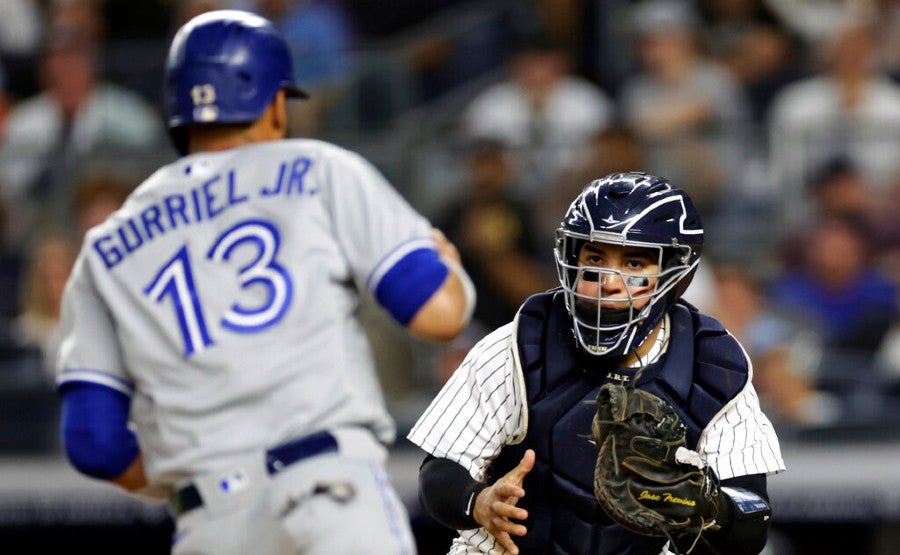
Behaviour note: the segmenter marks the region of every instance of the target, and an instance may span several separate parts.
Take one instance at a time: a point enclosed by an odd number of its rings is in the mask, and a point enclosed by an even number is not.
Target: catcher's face
[[[653,248],[593,242],[584,244],[579,254],[578,263],[580,269],[576,287],[576,293],[578,301],[600,306],[601,310],[619,311],[625,309],[639,311],[650,302],[658,279],[660,267],[659,250]]]

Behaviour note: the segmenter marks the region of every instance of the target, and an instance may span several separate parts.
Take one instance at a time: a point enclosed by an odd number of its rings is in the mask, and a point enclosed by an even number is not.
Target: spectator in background
[[[8,339],[10,322],[20,312],[20,296],[19,292],[24,263],[22,259],[21,249],[16,248],[8,238],[9,223],[11,218],[10,208],[4,200],[0,197],[0,294],[0,335],[0,341]]]
[[[879,39],[876,49],[877,66],[886,74],[896,80],[900,79],[900,4],[893,1],[881,1],[876,3]]]
[[[796,316],[821,335],[823,347],[816,372],[817,387],[832,394],[841,402],[842,422],[870,424],[892,418],[889,380],[900,364],[895,360],[900,319],[898,308],[900,286],[885,273],[878,257],[881,250],[874,244],[871,223],[847,212],[821,214],[798,243],[800,247],[795,258],[800,268],[788,270],[769,285],[768,295],[774,305]]]
[[[252,0],[257,12],[275,23],[289,44],[293,58],[295,79],[311,95],[307,102],[295,105],[291,114],[292,136],[314,136],[322,131],[327,124],[330,111],[339,102],[353,72],[355,63],[353,50],[355,34],[350,17],[339,2],[332,0]]]
[[[816,335],[772,306],[764,294],[767,277],[764,263],[720,260],[712,263],[713,287],[713,300],[708,310],[744,345],[753,364],[754,373],[753,380],[764,409],[776,423],[786,426],[820,425],[833,423],[840,414],[837,400],[816,388],[817,361],[821,355],[821,339]]]
[[[853,9],[860,7],[868,8],[878,2],[847,0],[765,0],[767,6],[788,28],[808,45],[815,45],[826,39],[842,19],[846,19],[848,8]]]
[[[527,0],[510,4],[508,15],[512,36],[544,35],[566,53],[572,73],[594,77],[595,69],[586,65],[586,50],[598,46],[593,44],[595,37],[591,35],[592,27],[596,21],[593,3],[582,0]]]
[[[61,338],[59,327],[60,310],[64,287],[75,260],[77,250],[67,234],[49,233],[40,237],[31,247],[27,253],[26,271],[22,285],[22,312],[11,322],[14,341],[22,346],[35,346],[40,347],[47,383],[53,383],[55,359]]]
[[[807,217],[795,219],[776,247],[783,264],[783,270],[793,271],[802,267],[803,256],[810,228],[824,215],[845,216],[864,223],[868,231],[869,249],[876,261],[890,254],[891,249],[897,248],[897,235],[896,212],[891,212],[892,208],[896,209],[898,205],[890,202],[888,194],[881,194],[871,185],[853,160],[844,155],[839,155],[825,161],[821,166],[812,170],[806,189]]]
[[[553,286],[552,260],[550,250],[541,249],[536,235],[535,222],[530,204],[519,196],[516,188],[517,168],[509,150],[500,141],[480,140],[472,144],[465,162],[468,182],[461,186],[464,195],[434,218],[435,223],[459,249],[463,265],[469,272],[475,285],[478,299],[473,318],[489,330],[512,319],[521,303],[529,296]]]
[[[750,107],[754,123],[763,127],[772,100],[780,89],[804,76],[807,72],[804,61],[805,50],[804,45],[768,6],[765,0],[700,0],[699,11],[704,20],[703,42],[707,52],[728,69],[742,87]]]
[[[12,97],[7,92],[6,75],[1,64],[0,66],[0,138],[2,138],[4,133],[6,120],[13,101]]]
[[[725,68],[703,54],[699,47],[698,18],[691,3],[676,0],[644,0],[635,5],[631,13],[638,70],[626,79],[620,99],[623,120],[636,131],[644,146],[648,172],[663,176],[685,188],[705,217],[711,215],[726,186],[739,183],[748,148],[749,109],[739,85]]]
[[[228,9],[233,7],[228,0],[184,0],[176,3],[173,9],[173,25],[172,34],[184,24],[194,17],[206,12],[219,9]]]
[[[872,218],[874,222],[875,235],[872,241],[877,245],[876,264],[900,289],[900,217],[900,176],[897,182],[891,187],[878,196],[876,205],[874,209]],[[900,367],[900,359],[896,363]]]
[[[87,177],[76,185],[73,206],[75,227],[73,231],[79,242],[90,228],[101,223],[124,203],[128,195],[133,189],[135,184],[129,180],[110,174],[102,174]]]
[[[900,86],[878,70],[874,56],[875,26],[870,13],[851,11],[844,16],[818,50],[821,62],[818,73],[783,88],[773,100],[768,120],[770,136],[769,145],[771,167],[784,204],[783,218],[788,221],[805,216],[808,208],[803,197],[803,187],[813,170],[824,161],[840,153],[848,156],[873,188],[884,190],[896,177],[900,168],[900,158],[896,154],[900,149]]]
[[[731,59],[736,53],[743,34],[759,24],[776,24],[780,21],[771,11],[764,0],[696,0],[695,4],[697,13],[702,23],[702,29],[703,41],[710,54],[724,61]]]
[[[599,175],[608,175],[613,173],[637,171],[644,166],[644,157],[642,144],[632,128],[617,123],[613,123],[597,133],[590,139],[586,149],[570,164],[564,167],[547,195],[536,204],[536,211],[546,236],[552,236],[560,224],[560,214],[564,214],[572,199],[578,195],[585,184],[590,182]]]
[[[160,106],[162,102],[162,88],[160,83],[163,73],[167,39],[172,31],[172,23],[181,5],[188,2],[167,0],[131,0],[124,2],[101,0],[101,11],[104,31],[102,41],[103,63],[103,74],[106,79],[139,94],[153,106]]]
[[[11,98],[16,99],[29,96],[37,90],[35,66],[43,34],[42,5],[46,3],[38,0],[3,0],[0,4],[0,61],[6,73],[5,93]]]
[[[540,196],[562,169],[572,162],[579,152],[586,148],[592,136],[608,126],[614,117],[615,106],[606,93],[590,81],[573,73],[566,49],[543,35],[528,35],[516,48],[507,61],[507,74],[504,79],[479,93],[465,109],[461,117],[462,133],[468,139],[488,138],[502,141],[512,148],[520,166],[520,180],[517,193]]]
[[[11,232],[14,240],[21,241],[31,232],[50,223],[67,227],[71,225],[73,187],[86,165],[99,163],[102,155],[134,168],[157,163],[165,137],[160,115],[138,95],[103,80],[100,69],[98,34],[103,25],[91,18],[100,18],[95,3],[77,1],[70,3],[59,3],[59,10],[51,13],[49,33],[41,58],[41,92],[16,104],[8,115],[6,132],[0,145],[0,186],[3,194],[16,210],[16,226]],[[76,5],[86,11],[73,14]]]
[[[104,0],[48,0],[47,5],[49,23],[46,40],[52,40],[53,36],[59,33],[76,31],[82,35],[85,40],[95,44],[101,43],[106,37],[106,22],[103,10]]]
[[[807,187],[807,199],[811,219],[799,220],[780,242],[777,250],[782,261],[782,270],[790,274],[804,272],[809,248],[809,235],[817,220],[831,217],[844,218],[854,222],[862,222],[861,226],[865,231],[865,250],[871,256],[869,265],[879,278],[872,283],[877,289],[883,285],[882,277],[892,283],[894,291],[900,291],[900,221],[896,218],[900,211],[900,185],[881,192],[875,191],[852,161],[845,156],[836,156],[814,171]],[[876,316],[871,330],[866,330],[864,325],[853,326],[846,330],[852,343],[862,336],[864,345],[876,351],[877,366],[900,376],[900,317],[887,315],[880,317]],[[818,257],[826,257],[827,253],[819,253]],[[886,318],[888,323],[878,322]]]
[[[801,267],[788,271],[773,281],[768,293],[779,308],[793,313],[809,321],[821,335],[827,348],[834,352],[847,352],[868,359],[878,351],[890,328],[898,316],[898,288],[873,265],[870,251],[868,227],[857,218],[846,214],[823,214],[810,228],[805,238],[799,260]]]
[[[839,155],[827,161],[813,177],[810,184],[810,198],[812,202],[812,209],[821,214],[844,214],[855,217],[863,218],[875,208],[875,198],[874,191],[854,162],[847,157]]]

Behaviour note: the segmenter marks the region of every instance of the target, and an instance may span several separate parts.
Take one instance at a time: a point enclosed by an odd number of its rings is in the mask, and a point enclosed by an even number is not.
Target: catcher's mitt
[[[644,535],[670,538],[695,534],[695,542],[703,530],[712,527],[719,508],[717,479],[712,471],[702,463],[698,454],[685,447],[685,428],[679,417],[668,403],[649,392],[619,385],[608,384],[601,387],[597,400],[597,410],[592,425],[592,437],[598,449],[594,480],[595,496],[609,517],[626,528]]]

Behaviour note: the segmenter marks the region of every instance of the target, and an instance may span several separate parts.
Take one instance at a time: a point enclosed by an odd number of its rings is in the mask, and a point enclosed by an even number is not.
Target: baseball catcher
[[[530,296],[511,322],[491,332],[473,347],[407,437],[428,453],[419,470],[421,506],[438,522],[459,532],[447,555],[483,554],[540,555],[559,553],[586,555],[758,555],[765,549],[771,514],[767,490],[767,477],[785,469],[776,433],[759,404],[746,351],[721,323],[681,299],[698,265],[705,237],[700,216],[687,194],[664,178],[636,172],[612,174],[590,182],[573,201],[558,227],[554,251],[561,287]]]
[[[678,415],[666,401],[646,391],[616,384],[606,384],[598,391],[597,410],[592,423],[592,438],[598,449],[594,478],[594,490],[600,505],[611,518],[621,525],[639,534],[668,538],[674,547],[676,537],[693,537],[688,554],[704,530],[716,526],[715,519],[719,511],[719,494],[718,481],[713,471],[703,463],[697,453],[686,448],[685,427]]]

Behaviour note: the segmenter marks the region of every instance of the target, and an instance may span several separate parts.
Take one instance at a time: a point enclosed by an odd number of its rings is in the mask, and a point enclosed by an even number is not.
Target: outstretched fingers
[[[520,553],[511,536],[524,536],[527,532],[527,528],[518,522],[528,518],[528,511],[517,506],[518,501],[525,496],[525,491],[522,485],[527,474],[533,469],[535,458],[535,452],[529,449],[516,467],[480,493],[476,501],[475,514],[476,521],[498,540],[504,548],[514,555]]]

